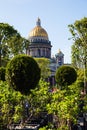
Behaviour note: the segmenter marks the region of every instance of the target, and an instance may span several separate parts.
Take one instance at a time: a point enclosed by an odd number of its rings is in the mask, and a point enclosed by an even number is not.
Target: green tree
[[[44,80],[49,77],[51,73],[50,68],[50,60],[46,58],[35,58],[35,59],[39,66],[41,70],[41,78]]]
[[[41,112],[46,112],[48,116],[49,115],[52,115],[53,119],[54,120],[50,123],[50,121],[47,126],[42,129],[47,130],[47,129],[54,130],[70,130],[71,126],[71,123],[77,123],[77,118],[80,110],[79,109],[79,105],[81,102],[79,101],[81,94],[81,90],[79,86],[77,81],[71,85],[70,86],[69,85],[67,91],[66,89],[62,90],[58,89],[54,92],[50,92],[49,89],[49,84],[46,82],[42,80],[41,79],[38,85],[37,85],[35,89],[32,89],[30,94],[26,96],[21,94],[20,92],[16,91],[10,87],[9,86],[6,82],[1,82],[0,80],[0,114],[4,116],[0,116],[0,129],[6,129],[6,127],[12,123],[16,123],[20,122],[21,118],[24,118],[26,122],[27,121],[25,115],[25,109],[24,104],[26,100],[29,102],[29,115],[30,115],[28,119],[31,119],[32,116],[34,120],[35,119],[42,119],[37,117],[41,117]],[[84,99],[85,104],[84,108],[84,112],[86,112],[87,110],[87,95]],[[27,120],[29,121],[31,120]]]
[[[62,90],[64,86],[65,89],[65,85],[67,88],[67,86],[72,84],[72,83],[76,81],[77,75],[77,74],[74,68],[69,66],[62,66],[58,68],[55,75],[55,78],[58,85],[62,87],[61,88]]]
[[[83,68],[83,66],[84,64],[86,68],[87,64],[87,19],[85,16],[84,18],[80,20],[76,20],[75,23],[68,26],[70,31],[72,35],[72,38],[71,39],[73,40],[72,51],[72,63],[75,67],[79,68]]]
[[[52,102],[47,104],[47,108],[48,112],[53,114],[53,120],[54,118],[53,125],[54,126],[56,127],[53,129],[58,130],[71,130],[71,127],[72,123],[77,123],[77,119],[79,111],[79,107],[78,106],[79,102],[80,92],[78,87],[77,84],[73,83],[75,84],[70,85],[67,90],[62,90],[62,91],[58,89],[54,94],[53,92],[51,99],[52,97],[51,101]]]
[[[29,42],[29,41],[24,38],[21,37],[21,36],[16,29],[13,28],[15,27],[8,25],[10,24],[4,23],[0,23],[0,66],[2,65],[6,66],[6,65],[10,58],[17,54],[23,53],[28,46]]]
[[[6,70],[6,79],[9,85],[15,89],[15,90],[19,91],[24,94],[28,94],[30,91],[30,89],[34,89],[38,83],[40,78],[40,69],[37,63],[33,58],[26,55],[20,54],[22,55],[18,55],[16,56],[11,60],[10,61],[7,65]]]
[[[13,123],[19,123],[21,121],[21,117],[23,120],[24,118],[26,122],[27,121],[25,109],[25,105],[26,99],[29,104],[29,113],[30,117],[29,118],[33,117],[35,119],[36,117],[37,119],[39,115],[40,117],[40,113],[43,112],[47,112],[46,109],[46,105],[49,101],[50,104],[51,98],[51,93],[49,93],[49,84],[46,82],[42,80],[41,79],[38,85],[37,85],[35,89],[32,89],[30,94],[26,96],[17,91],[16,91],[5,82],[0,81],[0,115],[4,115],[2,116],[0,116],[0,129],[7,129],[7,127]]]
[[[19,54],[25,54],[26,52],[26,48],[28,47],[29,43],[29,41],[19,35],[18,36],[14,35],[16,36],[10,38],[8,42],[9,56],[12,57]]]
[[[47,83],[47,82],[42,80],[41,78],[40,81],[38,85],[39,85],[39,87],[37,86],[34,90],[33,89],[31,94],[30,97],[30,103],[32,107],[36,109],[36,113],[42,111],[46,111],[46,105],[49,101],[50,104],[51,97],[51,93],[49,91],[49,83]]]
[[[0,81],[0,130],[4,130],[4,129],[8,130],[7,129],[11,123],[18,123],[24,115],[23,114],[24,110],[24,106],[22,105],[22,101],[26,100],[25,99],[25,98],[20,92],[14,91],[11,87],[10,88],[6,82],[4,82]]]

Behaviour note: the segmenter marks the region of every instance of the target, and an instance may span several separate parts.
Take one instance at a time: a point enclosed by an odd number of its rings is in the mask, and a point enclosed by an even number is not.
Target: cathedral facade
[[[29,34],[28,39],[30,43],[28,48],[27,50],[27,54],[30,55],[35,58],[35,57],[38,58],[46,58],[50,59],[50,63],[51,75],[49,78],[50,78],[51,85],[53,86],[55,83],[55,76],[54,78],[56,70],[59,66],[60,66],[64,64],[64,55],[61,51],[60,49],[57,54],[56,53],[54,57],[51,57],[51,51],[52,47],[51,42],[49,39],[47,32],[44,28],[42,28],[41,24],[41,20],[38,18],[36,22],[36,26],[31,30]]]

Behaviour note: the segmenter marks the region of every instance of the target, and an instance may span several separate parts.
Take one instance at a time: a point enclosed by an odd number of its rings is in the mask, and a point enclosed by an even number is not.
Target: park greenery
[[[72,128],[73,124],[77,124],[78,122],[78,118],[81,113],[86,113],[87,111],[87,96],[84,92],[84,73],[85,75],[85,83],[87,80],[87,68],[86,64],[87,60],[86,61],[87,56],[86,55],[87,47],[86,43],[87,39],[87,18],[83,18],[83,19],[77,21],[73,24],[69,26],[74,42],[72,46],[72,64],[71,66],[67,66],[65,65],[58,68],[57,68],[55,76],[56,82],[57,80],[56,85],[51,88],[49,83],[45,81],[45,78],[48,78],[50,74],[49,65],[49,60],[44,58],[40,59],[34,58],[31,57],[26,55],[26,51],[25,51],[28,46],[29,42],[24,38],[11,26],[10,25],[1,23],[0,26],[0,67],[0,121],[0,128],[1,130],[6,129],[12,124],[18,123],[22,125],[23,126],[28,122],[29,122],[31,118],[35,119],[40,116],[42,112],[45,112],[50,118],[50,120],[46,120],[45,124],[44,126],[43,124],[39,130],[72,130]],[[82,108],[80,107],[81,103],[81,101],[84,101],[84,105]],[[83,62],[85,59],[85,72],[83,66]],[[26,111],[26,103],[28,103],[28,111]],[[40,73],[40,68],[41,70],[41,76]]]
[[[6,70],[6,80],[9,85],[10,86],[14,88],[15,90],[19,91],[24,94],[29,94],[30,89],[34,89],[38,83],[40,78],[40,69],[37,63],[33,58],[26,55],[20,54],[22,55],[17,55],[13,58],[11,59],[7,65]]]
[[[41,77],[43,80],[47,79],[50,75],[51,74],[50,67],[50,60],[46,58],[34,58],[38,64],[41,70]]]
[[[73,66],[79,68],[83,68],[85,64],[85,67],[87,67],[87,17],[85,17],[80,20],[76,20],[74,24],[70,24],[69,27],[69,29],[71,33],[72,37],[71,38],[73,41],[72,50],[71,54],[72,52],[72,62]]]
[[[65,88],[66,87],[69,85],[70,85],[74,82],[76,81],[77,75],[77,74],[74,68],[70,66],[65,66],[63,65],[59,67],[56,71],[55,77],[56,81],[56,82],[58,85],[58,87],[59,85],[61,89]],[[66,89],[67,89],[68,88],[66,88]]]
[[[0,67],[2,66],[6,66],[7,62],[14,56],[18,54],[22,54],[26,53],[26,50],[29,44],[29,41],[21,36],[17,30],[15,29],[13,28],[15,27],[8,25],[10,24],[4,23],[0,23]]]

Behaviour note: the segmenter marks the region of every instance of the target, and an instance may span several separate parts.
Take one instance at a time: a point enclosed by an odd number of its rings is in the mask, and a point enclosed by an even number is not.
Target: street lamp
[[[25,109],[27,117],[29,116],[29,104],[27,100],[25,103]]]

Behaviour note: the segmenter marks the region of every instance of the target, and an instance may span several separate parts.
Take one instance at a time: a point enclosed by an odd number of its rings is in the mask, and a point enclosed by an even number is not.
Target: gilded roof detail
[[[37,26],[30,32],[29,36],[31,37],[32,36],[36,36],[47,37],[48,39],[48,34],[47,33],[42,27],[38,26]]]
[[[30,32],[29,37],[46,37],[44,38],[48,40],[48,35],[46,31],[44,31],[46,30],[42,28],[40,24],[40,19],[38,19],[36,27]]]

